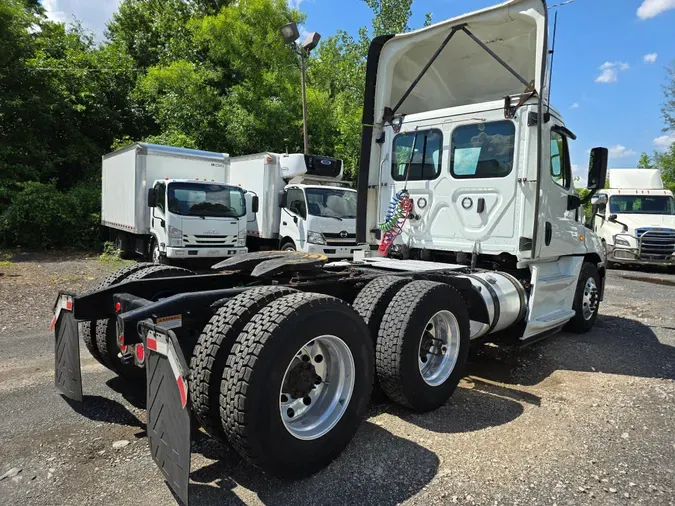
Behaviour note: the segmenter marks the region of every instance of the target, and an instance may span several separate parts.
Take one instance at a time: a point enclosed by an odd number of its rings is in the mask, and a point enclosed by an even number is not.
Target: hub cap
[[[591,277],[587,279],[584,289],[584,292],[582,300],[582,309],[584,320],[590,320],[597,310],[598,304],[598,289],[594,278]]]
[[[452,312],[444,310],[433,315],[426,325],[420,342],[418,362],[421,375],[425,382],[431,386],[438,386],[442,384],[448,379],[455,367],[459,353],[460,345],[460,329],[456,318]]]
[[[300,348],[287,368],[282,382],[279,405],[282,422],[286,428],[294,437],[304,440],[313,440],[321,437],[330,431],[340,420],[347,408],[354,388],[355,374],[354,360],[350,349],[341,338],[331,335],[322,335],[310,341]]]

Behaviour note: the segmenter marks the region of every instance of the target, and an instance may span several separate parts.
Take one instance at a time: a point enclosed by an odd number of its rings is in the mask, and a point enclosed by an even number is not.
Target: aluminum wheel
[[[330,431],[338,422],[346,411],[354,388],[355,376],[355,366],[352,352],[343,340],[333,335],[322,335],[308,342],[300,348],[286,370],[280,391],[280,411],[283,424],[294,437],[304,440],[313,440],[321,437]]]
[[[160,252],[159,245],[155,244],[154,246],[153,244],[152,255],[152,260],[154,264],[160,264],[161,257],[160,256]]]
[[[584,319],[589,320],[592,318],[598,307],[598,289],[594,277],[589,277],[584,287],[584,292],[582,300],[582,310]]]
[[[458,359],[460,348],[460,330],[458,322],[454,314],[447,310],[442,310],[433,315],[427,324],[420,341],[418,362],[421,375],[425,382],[431,386],[438,386],[444,383],[452,373]]]

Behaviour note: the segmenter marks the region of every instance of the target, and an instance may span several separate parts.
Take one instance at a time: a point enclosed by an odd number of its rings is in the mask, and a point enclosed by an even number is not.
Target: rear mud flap
[[[188,505],[188,488],[190,468],[191,442],[190,410],[187,404],[188,387],[186,377],[189,370],[175,334],[171,331],[146,321],[139,324],[146,352],[147,410],[147,431],[152,458],[163,473],[168,484],[184,504]]]
[[[58,391],[67,397],[78,402],[82,402],[82,390],[78,325],[73,314],[73,295],[60,293],[54,307],[54,315],[51,327],[55,334],[55,385]]]

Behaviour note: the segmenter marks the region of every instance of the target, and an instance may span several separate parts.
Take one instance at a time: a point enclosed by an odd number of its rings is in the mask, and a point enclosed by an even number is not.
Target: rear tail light
[[[126,353],[128,347],[125,344],[125,340],[124,335],[119,335],[117,339],[118,345],[119,348],[122,353]]]
[[[136,362],[139,366],[140,365],[144,363],[145,356],[145,352],[144,347],[142,343],[137,343],[139,344],[136,344],[134,349],[135,353]]]
[[[120,312],[121,310],[121,304],[120,302],[116,302],[115,305],[115,310],[116,312]]]

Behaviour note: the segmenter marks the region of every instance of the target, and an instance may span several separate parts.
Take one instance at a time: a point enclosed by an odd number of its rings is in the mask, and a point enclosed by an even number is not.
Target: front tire
[[[238,338],[228,359],[221,389],[220,406],[223,427],[230,443],[249,462],[278,477],[296,479],[316,473],[339,455],[353,437],[365,413],[371,392],[373,377],[373,349],[366,325],[358,314],[346,303],[336,298],[310,293],[297,293],[280,298],[268,305],[255,315]]]
[[[386,395],[393,401],[419,412],[430,411],[443,405],[451,396],[463,376],[468,356],[470,331],[468,309],[461,295],[455,288],[441,283],[425,281],[413,281],[398,292],[388,306],[379,329],[376,348],[376,369],[379,382]]]
[[[288,240],[282,244],[280,249],[283,251],[293,251],[293,252],[297,251],[296,245],[295,244],[292,240]]]
[[[575,311],[575,316],[566,324],[565,329],[577,333],[585,333],[591,330],[594,325],[598,315],[599,307],[599,300],[601,281],[597,266],[589,262],[584,262],[580,273],[574,300],[573,308]]]

